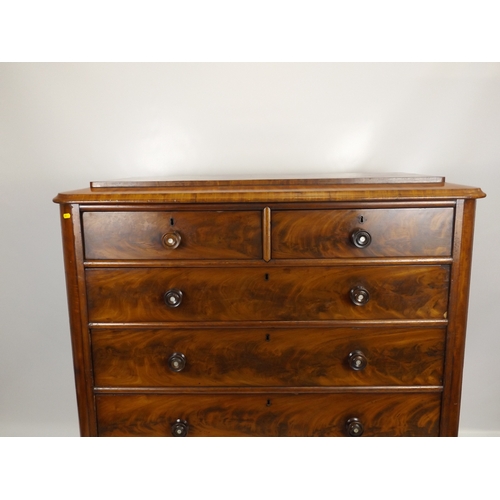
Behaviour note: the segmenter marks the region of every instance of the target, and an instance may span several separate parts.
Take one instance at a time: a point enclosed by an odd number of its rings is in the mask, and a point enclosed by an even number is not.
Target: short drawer
[[[449,266],[432,266],[417,265],[411,266],[269,267],[209,268],[86,269],[89,321],[96,322],[221,321],[298,320],[445,319],[447,314],[449,273]]]
[[[412,208],[341,210],[305,210],[283,211],[277,210],[272,212],[272,259],[329,258],[398,257],[425,256],[451,256],[453,228],[453,207],[440,208]]]
[[[99,387],[227,386],[391,386],[442,385],[445,330],[441,328],[421,328],[362,327],[358,328],[269,328],[129,329],[92,329],[92,350],[95,385]]]
[[[262,258],[262,216],[260,211],[221,211],[127,212],[83,212],[83,230],[86,259],[257,259]]]
[[[410,436],[438,436],[441,393],[400,392],[391,394],[368,393],[312,394],[216,394],[96,395],[99,436],[106,436],[190,436]]]

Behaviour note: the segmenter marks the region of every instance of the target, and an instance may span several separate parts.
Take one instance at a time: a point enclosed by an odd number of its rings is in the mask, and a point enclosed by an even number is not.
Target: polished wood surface
[[[268,188],[272,186],[305,186],[316,187],[320,185],[332,185],[336,186],[354,184],[433,184],[444,185],[445,178],[441,176],[435,176],[420,174],[398,173],[336,173],[332,176],[331,174],[315,175],[300,178],[283,176],[279,178],[253,178],[245,177],[229,179],[225,177],[208,176],[198,180],[191,177],[187,178],[182,176],[171,177],[162,179],[156,177],[152,179],[143,178],[135,179],[126,179],[106,181],[93,181],[89,184],[92,189],[105,188],[133,188],[156,187],[160,188],[183,187],[211,187],[220,188],[228,186],[264,186]]]
[[[88,259],[262,259],[262,229],[261,225],[262,213],[258,211],[217,211],[193,212],[185,211],[147,212],[87,212],[83,214],[83,224],[85,244],[85,255]],[[180,244],[175,248],[169,248],[162,244],[162,236],[175,231],[180,235]]]
[[[96,424],[93,389],[90,375],[92,371],[89,336],[84,275],[82,234],[80,222],[80,210],[78,205],[60,205],[60,212],[66,279],[69,317],[74,366],[75,382],[78,405],[80,432],[82,436],[96,436]]]
[[[359,327],[355,328],[204,328],[190,329],[180,328],[144,329],[92,329],[92,346],[95,384],[102,387],[201,386],[315,386],[442,385],[445,328],[430,328]],[[366,356],[367,366],[358,372],[349,365],[349,354],[358,349]],[[172,372],[167,361],[173,353],[180,353],[186,356],[186,366],[179,372]]]
[[[106,205],[118,202],[127,203],[174,203],[178,204],[193,203],[254,203],[258,202],[273,203],[365,201],[438,200],[446,200],[463,198],[472,199],[481,198],[486,195],[478,188],[447,183],[440,177],[436,183],[434,178],[412,178],[418,182],[409,182],[407,173],[402,176],[388,174],[384,183],[384,176],[366,174],[355,176],[356,182],[344,183],[335,178],[325,178],[320,182],[314,182],[314,179],[275,179],[253,180],[255,181],[241,180],[172,181],[163,186],[153,182],[134,181],[123,188],[112,182],[116,187],[96,187],[61,193],[53,200],[58,203],[99,203]]]
[[[445,391],[443,395],[443,402],[441,422],[441,435],[446,436],[454,436],[458,435],[463,368],[465,353],[465,343],[469,296],[469,288],[472,263],[472,253],[475,213],[475,200],[460,200],[457,204],[457,211],[454,244],[454,261],[461,264],[453,267],[452,280],[450,288],[450,315],[446,347],[446,356]]]
[[[473,234],[475,199],[486,196],[479,188],[450,184],[440,177],[391,174],[384,178],[377,175],[344,175],[341,179],[175,180],[96,182],[90,188],[59,194],[54,201],[60,204],[78,408],[82,436],[190,436],[456,436],[458,430]]]
[[[374,266],[341,267],[314,267],[238,268],[237,272],[230,268],[90,269],[86,270],[89,321],[94,322],[181,321],[295,320],[392,319],[442,319],[446,317],[448,298],[449,266]],[[364,286],[370,292],[370,301],[364,306],[353,305],[349,291],[358,285]],[[180,289],[184,295],[179,307],[168,307],[164,301],[164,294],[170,289]]]
[[[276,259],[285,258],[330,258],[355,257],[359,258],[389,256],[451,256],[453,225],[453,207],[446,208],[326,210],[289,210],[285,211],[275,210],[272,214],[272,257]],[[365,248],[356,248],[350,237],[358,228],[371,234],[371,243]]]
[[[268,393],[260,395],[237,394],[227,395],[96,395],[99,436],[171,436],[171,425],[179,418],[187,421],[189,425],[188,436],[347,436],[346,423],[352,417],[359,418],[364,427],[364,436],[437,436],[439,432],[439,418],[441,397],[439,393],[378,394],[374,393],[360,394],[297,394],[293,395]]]

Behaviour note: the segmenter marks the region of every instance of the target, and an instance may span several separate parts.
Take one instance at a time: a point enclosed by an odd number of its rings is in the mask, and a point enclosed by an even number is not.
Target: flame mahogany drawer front
[[[376,327],[338,328],[270,328],[120,329],[92,329],[92,351],[95,385],[101,387],[277,386],[391,386],[442,385],[445,328],[425,327],[390,328]]]
[[[234,211],[180,212],[176,211],[154,212],[85,212],[82,217],[84,235],[85,255],[87,259],[210,259],[262,259],[262,242],[261,211],[254,211]]]
[[[272,258],[328,258],[357,257],[361,258],[374,257],[421,256],[451,256],[453,222],[453,208],[445,208],[336,210],[318,210],[274,211],[272,219]]]
[[[392,174],[376,176],[351,175],[335,178],[222,181],[161,180],[94,182],[89,188],[60,194],[53,200],[60,204],[72,343],[81,434],[85,436],[451,436],[458,434],[459,413],[476,198],[485,197],[480,189],[446,183],[442,177]]]
[[[202,321],[238,321],[291,320],[295,321],[371,319],[444,319],[447,314],[449,266],[414,266],[291,267],[211,268],[91,269],[86,271],[89,320],[93,322]],[[177,295],[173,297],[168,294],[175,290]]]
[[[169,436],[173,434],[198,436],[437,436],[439,431],[440,395],[433,393],[409,393],[387,394],[376,393],[314,394],[278,394],[270,392],[261,394],[161,395],[99,395],[96,402],[100,436]]]

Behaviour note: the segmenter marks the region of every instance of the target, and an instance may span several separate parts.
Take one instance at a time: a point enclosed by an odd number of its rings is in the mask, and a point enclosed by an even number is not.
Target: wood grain
[[[454,260],[458,265],[454,265],[452,269],[452,283],[450,289],[450,309],[449,322],[446,346],[445,383],[443,398],[443,408],[441,430],[441,436],[454,436],[458,435],[462,382],[468,310],[470,277],[471,273],[475,210],[476,200],[460,200],[457,205],[457,212],[453,254]]]
[[[189,436],[346,436],[345,423],[349,418],[358,417],[365,427],[364,436],[437,436],[439,432],[439,420],[441,395],[433,393],[383,394],[308,394],[286,395],[270,393],[266,395],[104,395],[96,395],[97,405],[99,436],[171,436],[171,426],[178,417],[189,422]]]
[[[381,177],[377,183],[351,184],[301,182],[300,179],[286,181],[282,180],[274,184],[265,181],[252,185],[247,182],[229,181],[223,185],[215,186],[210,183],[197,182],[177,183],[173,186],[161,187],[137,183],[132,187],[99,188],[95,189],[87,188],[61,193],[53,199],[57,203],[100,203],[104,205],[120,203],[174,203],[178,204],[221,203],[260,203],[335,202],[392,201],[399,202],[403,200],[427,201],[479,198],[486,196],[481,189],[449,183],[394,183],[390,182],[393,177],[389,175],[386,184]]]
[[[203,212],[187,211],[145,212],[84,212],[82,216],[85,246],[85,258],[90,259],[249,259],[262,259],[262,230],[261,225],[262,213],[258,211],[209,211]],[[181,244],[175,249],[166,248],[162,244],[162,236],[171,231],[177,231],[181,237]]]
[[[87,326],[88,322],[86,311],[86,302],[83,263],[82,254],[83,250],[80,221],[80,211],[78,205],[60,205],[61,226],[67,293],[73,359],[80,431],[81,436],[87,436],[96,435],[96,417],[92,387],[90,346]]]
[[[340,179],[197,180],[94,183],[91,188],[62,193],[53,200],[61,205],[70,319],[81,434],[111,436],[169,436],[175,419],[189,420],[189,436],[344,436],[348,418],[360,418],[367,436],[457,436],[474,218],[474,200],[486,196],[479,188],[452,184],[439,177],[391,174],[346,176]],[[187,356],[186,368],[177,374],[166,366],[170,354],[180,351]],[[354,306],[348,293],[356,286],[368,290],[371,299],[363,306]],[[176,309],[166,306],[163,294],[174,287],[184,292],[182,302]],[[355,230],[369,231],[372,244],[362,249],[355,247],[350,237]],[[363,371],[354,371],[348,361],[349,352],[361,351],[368,364]]]
[[[340,386],[344,385],[361,386],[442,385],[445,328],[364,328],[310,328],[202,329],[96,329],[92,331],[92,344],[95,384],[102,387],[195,386]],[[356,372],[348,365],[348,355],[355,350],[361,350],[368,360],[367,368]],[[168,357],[175,352],[184,354],[187,360],[186,367],[179,373],[172,372],[168,365]]]
[[[343,210],[296,210],[284,211],[274,210],[272,220],[272,255],[273,259],[290,258],[323,258],[431,256],[451,256],[453,228],[453,208],[369,209]],[[358,228],[370,233],[372,240],[370,245],[365,248],[358,248],[351,242],[351,234]]]
[[[268,207],[264,207],[262,214],[262,219],[263,241],[263,261],[269,262],[271,258],[271,209]]]
[[[449,266],[361,266],[328,268],[314,267],[275,267],[227,269],[206,268],[112,269],[87,269],[87,283],[89,322],[179,321],[298,320],[391,319],[443,319],[447,311]],[[372,296],[365,306],[354,306],[349,297],[350,290],[357,285],[364,286]],[[183,301],[179,307],[173,308],[164,305],[164,293],[173,287],[183,291]]]

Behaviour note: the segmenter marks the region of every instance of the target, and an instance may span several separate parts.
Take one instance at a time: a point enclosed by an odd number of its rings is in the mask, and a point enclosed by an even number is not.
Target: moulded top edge
[[[198,187],[181,187],[173,188],[151,187],[142,189],[132,188],[85,189],[61,193],[52,201],[58,203],[91,203],[108,204],[125,203],[129,204],[146,203],[260,203],[319,202],[402,201],[428,201],[484,198],[486,194],[479,188],[445,183],[443,186],[435,184],[391,184],[328,186],[240,186]]]

